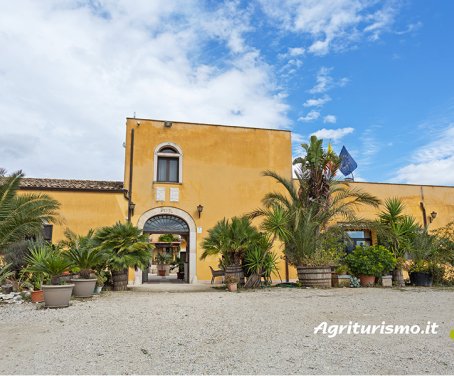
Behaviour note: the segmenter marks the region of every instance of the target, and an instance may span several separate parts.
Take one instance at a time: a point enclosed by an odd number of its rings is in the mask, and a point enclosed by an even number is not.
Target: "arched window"
[[[159,145],[155,150],[154,167],[154,181],[157,182],[182,183],[182,154],[181,149],[178,145],[171,143],[164,143]]]

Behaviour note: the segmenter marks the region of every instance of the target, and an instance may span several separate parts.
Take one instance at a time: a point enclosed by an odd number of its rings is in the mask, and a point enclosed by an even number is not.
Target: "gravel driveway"
[[[276,374],[360,373],[371,374],[454,374],[454,342],[449,335],[454,326],[454,289],[332,289],[328,290],[275,288],[252,292],[230,293],[220,291],[173,293],[139,292],[106,293],[90,301],[73,301],[69,308],[56,310],[37,309],[31,304],[0,306],[0,373],[41,374],[173,374],[177,373]],[[437,335],[339,335],[333,338],[320,334],[314,334],[314,327],[327,320],[328,324],[347,324],[351,321],[361,324],[418,324],[424,327],[429,320],[440,325]]]

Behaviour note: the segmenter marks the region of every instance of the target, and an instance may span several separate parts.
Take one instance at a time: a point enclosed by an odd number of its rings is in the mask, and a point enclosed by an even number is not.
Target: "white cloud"
[[[197,1],[125,1],[91,2],[50,0],[45,2],[27,1],[3,3],[0,15],[0,43],[3,57],[0,62],[0,118],[14,120],[14,126],[4,125],[0,134],[3,147],[0,151],[0,162],[10,171],[21,168],[30,176],[73,178],[122,179],[124,151],[122,145],[124,134],[124,118],[136,112],[139,117],[266,127],[271,128],[288,127],[289,123],[286,113],[285,95],[278,92],[272,68],[264,62],[258,51],[246,43],[244,35],[251,28],[248,11],[240,10],[231,2],[213,11],[204,9]],[[214,42],[226,51],[222,59],[213,59],[209,50]]]
[[[347,127],[346,128],[330,129],[323,128],[313,133],[313,135],[317,136],[317,138],[338,141],[347,135],[353,133],[355,128]]]
[[[309,37],[308,52],[318,55],[324,55],[333,50],[341,50],[353,45],[364,37],[369,37],[373,40],[378,39],[381,33],[389,30],[394,21],[397,10],[396,2],[388,1],[378,4],[373,1],[341,0],[327,0],[323,1],[315,0],[261,0],[261,4],[266,14],[282,29]]]
[[[295,142],[299,144],[303,143],[307,141],[303,135],[296,133],[292,132],[291,134],[291,138],[292,142]]]
[[[413,162],[399,169],[393,180],[401,182],[417,184],[429,184],[454,185],[454,145],[452,141],[454,138],[454,123],[452,123],[440,133],[436,139],[417,150],[413,156]]]
[[[304,122],[310,122],[316,120],[320,117],[320,112],[313,110],[311,110],[307,115],[299,117],[298,120]]]
[[[325,115],[323,119],[324,123],[329,123],[333,124],[336,123],[337,120],[335,115]]]
[[[289,48],[288,53],[291,56],[299,56],[304,55],[305,51],[305,49],[300,47],[296,47],[294,48]]]
[[[328,102],[332,100],[331,99],[328,95],[325,95],[325,96],[317,98],[311,98],[305,101],[306,102],[302,105],[305,107],[321,107]]]
[[[319,94],[324,93],[335,87],[343,87],[349,82],[348,78],[344,77],[338,80],[333,79],[331,75],[332,68],[326,67],[321,67],[316,75],[316,82],[314,86],[309,90],[309,93],[314,94]]]

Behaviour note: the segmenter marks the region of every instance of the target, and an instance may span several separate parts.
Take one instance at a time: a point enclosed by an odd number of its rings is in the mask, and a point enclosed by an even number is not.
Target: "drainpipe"
[[[131,223],[132,211],[132,190],[133,172],[133,168],[134,146],[134,129],[131,129],[131,136],[130,151],[129,176],[128,199],[128,214],[127,221]]]
[[[426,231],[428,227],[427,220],[426,210],[424,204],[424,195],[423,188],[421,185],[420,190],[421,194],[421,198],[420,207],[422,211],[423,219],[424,228]]]

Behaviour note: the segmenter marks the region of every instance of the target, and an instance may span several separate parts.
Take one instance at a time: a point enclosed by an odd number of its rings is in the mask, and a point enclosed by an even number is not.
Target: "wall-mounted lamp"
[[[171,128],[172,126],[172,122],[168,121],[166,121],[165,120],[164,125],[166,128]]]
[[[437,212],[434,211],[430,213],[430,215],[429,220],[431,224],[435,219],[437,216]]]
[[[200,203],[197,207],[198,216],[200,219],[201,215],[201,214],[204,208]]]
[[[129,204],[129,209],[132,216],[134,213],[134,211],[136,204],[132,202]]]

